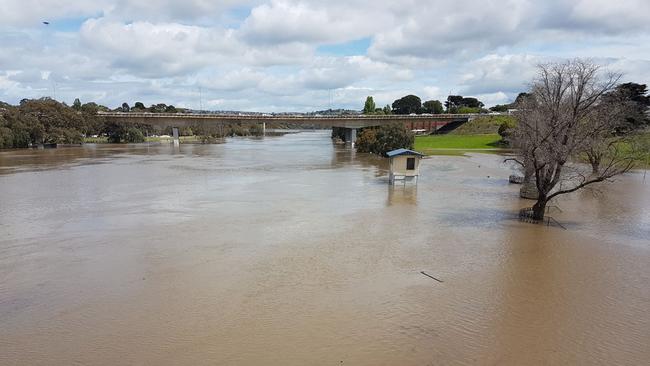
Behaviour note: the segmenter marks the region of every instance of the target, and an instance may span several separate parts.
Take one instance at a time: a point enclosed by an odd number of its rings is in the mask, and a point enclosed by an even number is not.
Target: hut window
[[[415,158],[407,158],[406,165],[406,169],[409,170],[414,170],[415,168]]]

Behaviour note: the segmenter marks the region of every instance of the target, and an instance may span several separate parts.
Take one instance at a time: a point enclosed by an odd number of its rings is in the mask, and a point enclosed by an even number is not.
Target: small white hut
[[[389,183],[394,184],[396,180],[402,180],[404,183],[415,180],[416,184],[419,174],[419,168],[420,160],[424,155],[415,151],[402,148],[388,152],[387,155],[389,159],[390,168]]]

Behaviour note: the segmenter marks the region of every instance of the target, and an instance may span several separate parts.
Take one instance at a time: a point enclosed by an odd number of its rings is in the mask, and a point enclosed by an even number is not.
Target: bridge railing
[[[421,119],[425,120],[432,119],[467,119],[479,116],[481,114],[442,114],[420,115],[324,115],[256,115],[238,114],[176,113],[120,112],[100,112],[98,114],[105,117],[128,118],[159,118],[163,117],[168,118],[211,119],[253,119],[265,119],[269,120],[278,119],[278,120],[297,119],[303,120],[308,119],[352,119],[356,120],[361,119],[407,120]]]

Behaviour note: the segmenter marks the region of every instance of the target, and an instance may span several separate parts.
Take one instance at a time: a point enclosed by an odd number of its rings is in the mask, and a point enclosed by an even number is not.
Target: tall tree
[[[618,85],[615,89],[604,97],[612,104],[626,105],[626,110],[625,123],[618,127],[617,133],[627,133],[650,125],[650,116],[647,114],[650,107],[650,96],[647,95],[647,86],[644,84],[640,84],[628,82]]]
[[[472,97],[463,97],[460,103],[460,106],[462,106],[470,108],[481,108],[485,105],[484,104],[476,98]]]
[[[490,111],[497,112],[507,112],[507,110],[511,108],[511,104],[506,104],[500,105],[498,104],[494,106],[489,108]]]
[[[581,164],[573,163],[571,159],[583,154],[590,148],[602,141],[603,132],[609,130],[612,122],[599,115],[599,106],[605,94],[613,89],[620,76],[612,73],[604,75],[599,66],[584,60],[573,60],[568,62],[548,64],[539,66],[538,75],[533,81],[530,97],[523,98],[515,115],[518,123],[514,133],[514,138],[519,150],[519,162],[532,173],[537,191],[537,200],[533,208],[533,218],[540,220],[544,218],[546,207],[549,200],[561,195],[573,192],[591,184],[604,181],[627,171],[633,167],[635,160],[633,156],[621,152],[616,146],[606,162],[597,174],[592,174]]]
[[[392,108],[395,114],[405,114],[420,113],[422,108],[421,99],[414,95],[408,95],[396,100],[392,104]]]
[[[447,113],[456,113],[457,109],[461,106],[463,98],[462,96],[458,95],[449,95],[447,99],[444,104],[446,109]]]
[[[75,98],[74,102],[73,103],[72,108],[78,111],[80,111],[82,105],[79,98]]]
[[[372,96],[368,96],[366,99],[364,106],[363,113],[364,114],[372,114],[375,112],[376,106]]]
[[[129,112],[130,110],[129,104],[126,102],[125,101],[122,105],[122,112]]]
[[[520,92],[522,93],[519,93],[514,102],[514,106],[519,105],[525,102],[527,98],[531,97],[533,95],[530,93],[524,92]]]
[[[444,110],[442,104],[439,100],[430,100],[423,103],[423,110],[427,113],[435,114],[439,114],[443,113]]]

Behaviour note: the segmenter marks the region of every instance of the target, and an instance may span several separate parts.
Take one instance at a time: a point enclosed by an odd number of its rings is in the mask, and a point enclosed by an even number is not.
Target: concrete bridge
[[[178,128],[191,126],[199,124],[235,124],[239,123],[254,124],[261,124],[264,131],[267,122],[273,122],[289,124],[306,124],[319,125],[325,127],[339,127],[345,129],[346,142],[355,143],[357,128],[379,126],[397,122],[404,124],[407,128],[425,133],[430,133],[444,128],[457,127],[478,116],[478,114],[446,114],[424,115],[348,115],[326,116],[283,115],[263,115],[257,114],[253,115],[243,114],[234,115],[194,113],[142,113],[120,112],[99,112],[99,115],[109,121],[152,125],[162,127],[172,127],[175,143],[178,143]]]

